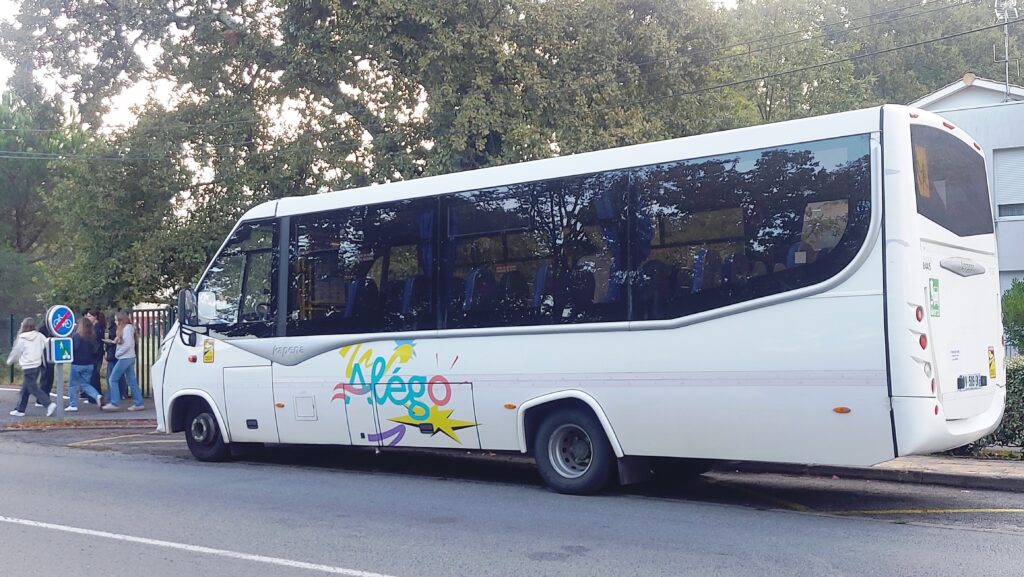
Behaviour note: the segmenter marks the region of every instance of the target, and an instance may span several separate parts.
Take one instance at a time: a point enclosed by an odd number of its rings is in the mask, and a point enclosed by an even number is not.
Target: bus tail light
[[[934,414],[937,416],[939,413],[939,406],[937,405],[935,405],[934,410]]]
[[[927,347],[928,340],[926,335],[922,334],[919,338],[919,342],[920,346],[922,349],[926,349]]]
[[[936,390],[936,382],[934,378],[932,378],[931,381],[931,393],[934,394],[935,394]]]
[[[924,315],[924,310],[922,306],[917,306],[915,312],[916,320],[919,322],[923,321]]]

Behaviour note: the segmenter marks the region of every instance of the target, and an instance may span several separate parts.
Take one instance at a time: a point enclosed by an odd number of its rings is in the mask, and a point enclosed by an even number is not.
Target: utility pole
[[[1019,16],[1017,8],[1017,0],[994,0],[994,8],[998,22],[1003,23],[1004,43],[1003,57],[1001,59],[996,56],[996,45],[993,45],[993,55],[995,63],[1003,63],[1005,75],[1005,89],[1004,102],[1011,101],[1009,67],[1010,62],[1009,53],[1009,25],[1011,21],[1015,21]],[[1014,59],[1017,66],[1017,75],[1020,76],[1019,65],[1019,59]]]

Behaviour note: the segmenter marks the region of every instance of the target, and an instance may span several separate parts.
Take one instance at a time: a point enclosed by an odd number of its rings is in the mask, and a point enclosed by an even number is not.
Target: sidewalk
[[[78,412],[65,412],[64,421],[113,421],[120,425],[123,421],[126,426],[132,421],[140,421],[139,426],[149,426],[156,417],[155,410],[151,399],[146,399],[146,410],[134,412],[124,410],[131,402],[121,402],[122,410],[114,412],[101,411],[96,405],[87,403],[82,399],[78,399]],[[49,421],[56,421],[56,413],[51,417],[46,417],[46,408],[34,406],[35,397],[30,398],[24,417],[16,417],[9,414],[11,410],[15,409],[19,398],[19,388],[8,385],[0,385],[0,430],[21,422],[45,423]],[[55,403],[57,396],[51,395]],[[64,399],[65,408],[68,400]]]
[[[1024,492],[1024,460],[988,459],[930,455],[902,457],[870,467],[842,467],[818,465],[801,465],[755,462],[728,461],[717,464],[714,470],[757,473],[773,473],[854,479],[862,479],[919,484],[928,484],[949,486],[967,489],[982,489],[1019,492]]]

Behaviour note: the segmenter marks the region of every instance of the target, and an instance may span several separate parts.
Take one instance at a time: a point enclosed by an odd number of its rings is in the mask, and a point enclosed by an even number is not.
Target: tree
[[[1024,282],[1020,279],[1013,279],[1011,286],[1002,296],[1003,327],[1009,344],[1019,351],[1024,350]]]
[[[95,0],[72,3],[25,0],[15,23],[0,25],[0,52],[17,63],[14,83],[29,85],[40,72],[63,79],[62,86],[92,136],[90,157],[67,163],[68,174],[50,202],[74,215],[98,210],[129,226],[143,227],[144,237],[107,232],[82,237],[68,219],[62,223],[83,247],[55,281],[55,289],[82,299],[145,299],[194,280],[233,222],[248,208],[265,200],[595,149],[694,133],[748,123],[750,109],[731,93],[674,97],[724,75],[694,55],[702,46],[724,40],[722,15],[705,0],[446,2],[308,2],[175,0],[112,4]],[[108,100],[137,79],[169,86],[163,99],[139,109],[139,124],[112,135],[98,131]],[[114,271],[121,288],[96,275],[97,271]]]
[[[40,93],[31,90],[26,98],[10,90],[0,95],[0,203],[0,277],[3,281],[3,289],[0,293],[0,311],[20,313],[34,311],[41,306],[39,298],[45,287],[42,265],[53,258],[61,239],[54,217],[41,199],[53,188],[58,172],[54,168],[58,157],[74,150],[76,138],[61,127],[61,116],[54,103],[43,99]]]

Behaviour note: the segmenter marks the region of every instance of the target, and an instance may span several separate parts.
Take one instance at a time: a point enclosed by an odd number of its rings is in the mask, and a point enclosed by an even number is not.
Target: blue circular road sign
[[[47,313],[46,318],[47,325],[54,337],[69,337],[73,332],[76,324],[74,314],[70,308],[64,305],[55,305],[50,308]]]

